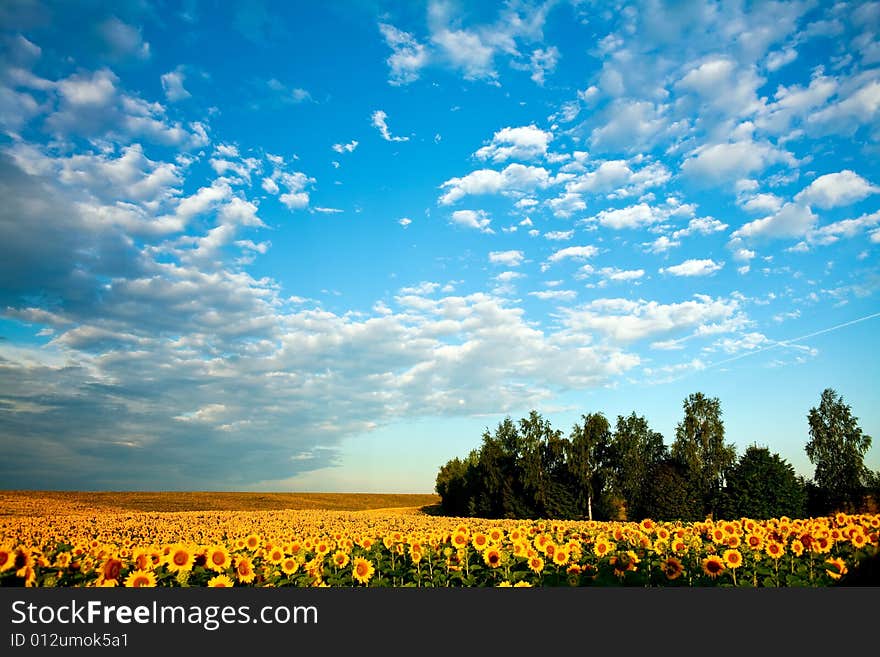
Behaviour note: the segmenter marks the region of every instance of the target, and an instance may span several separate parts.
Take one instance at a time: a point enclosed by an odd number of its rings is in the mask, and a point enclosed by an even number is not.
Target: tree
[[[628,519],[634,519],[638,516],[647,517],[642,505],[646,485],[652,468],[666,457],[668,450],[664,444],[662,434],[651,430],[645,417],[636,415],[634,411],[628,416],[618,416],[615,430],[612,436],[609,448],[608,466],[611,491],[615,499],[623,503]]]
[[[815,467],[814,481],[822,495],[827,511],[836,511],[840,510],[855,511],[861,506],[863,487],[867,480],[869,472],[864,464],[864,456],[871,444],[871,437],[863,433],[851,408],[835,390],[828,388],[822,392],[819,406],[810,409],[808,416],[810,439],[805,447],[808,458]]]
[[[699,492],[694,489],[686,466],[673,458],[669,457],[654,465],[647,480],[642,507],[645,517],[663,521],[674,521],[678,520],[688,522],[702,519],[703,510]]]
[[[806,489],[804,480],[797,476],[793,467],[767,448],[754,445],[749,447],[727,474],[722,511],[729,518],[747,517],[757,519],[765,519],[783,516],[798,518],[803,516],[806,510]]]
[[[717,514],[725,473],[733,464],[736,458],[735,447],[731,444],[724,444],[724,427],[721,418],[720,401],[716,398],[707,398],[701,392],[690,394],[684,401],[684,419],[676,426],[676,437],[671,449],[672,456],[686,467],[688,476],[694,488],[699,491],[704,514]]]
[[[605,469],[611,435],[609,423],[602,413],[592,413],[588,415],[582,415],[583,425],[574,424],[570,438],[570,454],[567,460],[578,503],[589,519],[593,520],[593,505],[604,488]]]

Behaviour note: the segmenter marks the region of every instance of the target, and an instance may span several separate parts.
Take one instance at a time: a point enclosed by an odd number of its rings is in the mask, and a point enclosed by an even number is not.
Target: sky
[[[0,11],[0,488],[102,490],[265,490],[432,493],[438,467],[479,447],[483,432],[536,410],[566,434],[583,414],[644,415],[670,446],[688,394],[719,398],[727,438],[741,454],[750,444],[769,448],[809,479],[807,414],[827,387],[839,392],[873,442],[865,464],[880,470],[880,3],[876,2],[425,2],[5,1]]]

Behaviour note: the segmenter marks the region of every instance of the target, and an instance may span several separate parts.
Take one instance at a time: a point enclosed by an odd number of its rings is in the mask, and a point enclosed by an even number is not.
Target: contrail
[[[707,365],[705,369],[724,364],[734,361],[779,347],[788,345],[813,337],[846,327],[861,322],[880,317],[880,311],[863,317],[852,320],[802,336],[777,342],[769,346],[745,353]]]

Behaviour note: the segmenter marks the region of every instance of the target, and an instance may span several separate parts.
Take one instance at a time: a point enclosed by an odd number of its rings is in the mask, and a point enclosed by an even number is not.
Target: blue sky
[[[432,492],[438,466],[477,447],[483,430],[535,409],[566,432],[584,413],[643,414],[671,445],[685,396],[697,391],[720,398],[728,439],[742,452],[751,443],[769,447],[809,478],[807,413],[828,386],[842,394],[868,435],[880,435],[880,302],[880,3],[443,2],[14,2],[0,6],[0,445],[3,488],[262,490]],[[880,469],[878,437],[866,463]]]

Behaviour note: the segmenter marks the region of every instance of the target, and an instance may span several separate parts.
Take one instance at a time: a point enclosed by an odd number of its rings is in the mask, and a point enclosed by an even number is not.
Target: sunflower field
[[[874,557],[880,550],[880,514],[837,515],[810,519],[735,520],[688,523],[653,522],[539,521],[489,520],[436,517],[394,510],[353,512],[302,510],[266,511],[202,511],[162,513],[98,513],[72,509],[67,513],[32,516],[0,516],[0,586],[49,587],[317,587],[438,587],[661,586],[820,587],[834,584],[861,560]]]

